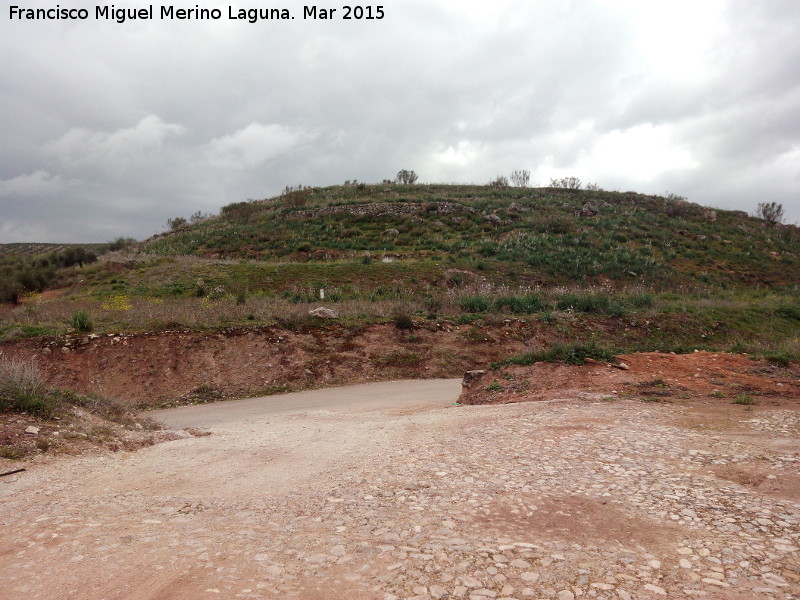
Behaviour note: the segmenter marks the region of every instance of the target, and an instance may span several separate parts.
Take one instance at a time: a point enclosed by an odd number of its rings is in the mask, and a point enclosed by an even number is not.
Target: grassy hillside
[[[239,203],[223,207],[221,215],[143,243],[142,252],[159,256],[190,255],[199,257],[318,263],[366,261],[388,255],[398,260],[450,265],[477,270],[493,282],[522,285],[612,282],[616,285],[638,282],[664,287],[687,283],[766,285],[791,284],[800,278],[799,234],[795,227],[777,230],[740,212],[712,210],[678,199],[627,193],[557,189],[495,189],[484,186],[437,186],[361,185],[311,189],[259,202]]]
[[[319,327],[325,324],[308,316],[308,309],[323,304],[337,310],[345,324],[354,325],[395,320],[399,327],[432,326],[443,320],[472,327],[491,326],[493,320],[512,318],[535,322],[555,339],[597,341],[630,349],[752,349],[796,355],[800,330],[800,232],[795,226],[774,227],[740,212],[708,209],[674,197],[554,188],[495,188],[487,186],[363,184],[296,190],[264,201],[231,203],[214,216],[153,237],[125,251],[105,255],[97,263],[60,272],[46,294],[4,309],[0,334],[6,338],[78,331],[147,331],[174,328],[206,329],[256,326]]]

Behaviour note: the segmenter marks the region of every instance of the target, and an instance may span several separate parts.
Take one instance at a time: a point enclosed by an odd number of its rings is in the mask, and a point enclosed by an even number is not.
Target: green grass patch
[[[773,364],[784,367],[789,367],[791,363],[800,361],[800,354],[784,351],[768,351],[763,354],[765,360]]]
[[[409,351],[396,351],[385,355],[373,358],[374,364],[381,367],[413,367],[419,365],[424,359],[423,355],[417,352]]]
[[[501,296],[494,301],[495,310],[499,312],[509,312],[515,314],[529,314],[539,312],[545,309],[547,305],[541,295],[537,294],[529,294],[525,295],[519,295]]]
[[[486,391],[492,392],[496,391],[500,391],[503,389],[500,383],[496,380],[495,380],[486,387]]]
[[[531,365],[539,362],[562,363],[574,365],[584,365],[587,359],[616,363],[618,361],[613,351],[591,342],[587,344],[573,344],[557,345],[545,351],[529,353],[505,359],[492,364],[492,368],[496,368],[509,365]]]
[[[459,300],[459,306],[462,311],[466,313],[484,313],[489,311],[492,306],[492,302],[489,297],[481,295],[471,295],[467,296],[462,296]]]
[[[744,393],[739,393],[736,397],[733,402],[734,404],[741,405],[745,405],[749,406],[757,404],[757,400],[752,396]]]

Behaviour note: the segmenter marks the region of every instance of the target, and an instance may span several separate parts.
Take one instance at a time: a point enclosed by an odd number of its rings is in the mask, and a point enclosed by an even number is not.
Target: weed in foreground
[[[93,329],[93,325],[91,319],[86,311],[81,310],[74,314],[69,321],[69,325],[77,331],[80,332],[89,332]]]
[[[744,393],[739,393],[736,397],[733,403],[739,405],[751,406],[757,404],[757,400],[752,396]]]
[[[49,418],[58,408],[58,398],[52,394],[46,389],[43,377],[35,364],[15,359],[5,359],[0,359],[0,411],[11,410]]]
[[[3,458],[11,460],[18,460],[25,456],[26,452],[25,449],[19,446],[4,446],[0,448],[0,458]]]

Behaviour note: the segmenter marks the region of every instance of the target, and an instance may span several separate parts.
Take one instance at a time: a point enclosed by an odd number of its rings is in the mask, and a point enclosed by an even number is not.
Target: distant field
[[[82,247],[97,252],[107,244],[94,243],[80,244],[82,243],[70,244],[44,243],[7,243],[5,244],[0,244],[0,257],[19,255],[31,256],[47,254],[54,252],[61,252],[69,248]]]

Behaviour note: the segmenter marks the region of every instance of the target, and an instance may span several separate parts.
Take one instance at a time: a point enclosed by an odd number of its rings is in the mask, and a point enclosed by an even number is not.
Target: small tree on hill
[[[207,219],[210,217],[210,213],[204,213],[201,211],[197,211],[191,215],[189,219],[191,223],[198,223]]]
[[[505,189],[509,187],[509,183],[508,179],[504,176],[498,175],[494,180],[490,181],[488,185],[493,188],[498,189]]]
[[[528,187],[530,180],[530,172],[527,170],[522,170],[518,171],[516,170],[511,173],[511,181],[514,186],[524,188]]]
[[[183,227],[187,224],[187,220],[182,217],[175,217],[167,219],[167,225],[170,230],[175,230],[179,229]]]
[[[550,187],[556,188],[573,189],[581,189],[582,183],[580,179],[576,177],[564,177],[560,179],[555,178],[551,178],[550,183]]]
[[[767,203],[758,203],[757,216],[765,221],[772,226],[782,223],[784,216],[784,212],[782,204],[774,202]]]
[[[311,190],[310,187],[304,187],[301,183],[295,187],[287,185],[281,195],[281,200],[283,204],[290,208],[300,208],[306,204],[311,194]]]
[[[418,175],[412,170],[407,170],[403,169],[398,172],[396,178],[396,183],[406,185],[411,185],[415,184],[418,179]]]

